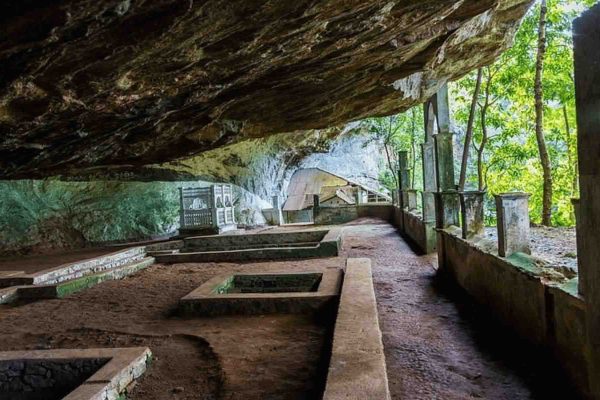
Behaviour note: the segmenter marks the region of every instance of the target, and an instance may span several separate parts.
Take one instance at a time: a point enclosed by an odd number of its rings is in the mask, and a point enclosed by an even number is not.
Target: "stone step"
[[[85,275],[74,279],[58,282],[54,284],[22,286],[18,287],[17,294],[19,299],[33,300],[44,299],[61,298],[80,291],[106,281],[122,279],[152,265],[155,261],[153,257],[147,257],[140,260],[136,260],[127,264],[92,274]]]
[[[0,304],[5,304],[10,303],[17,299],[18,296],[17,291],[18,293],[17,287],[10,287],[6,288],[0,289]]]
[[[61,265],[53,269],[40,271],[29,276],[32,278],[30,284],[39,285],[45,285],[54,284],[79,278],[87,275],[111,269],[141,260],[145,257],[145,246],[140,246],[89,259]]]

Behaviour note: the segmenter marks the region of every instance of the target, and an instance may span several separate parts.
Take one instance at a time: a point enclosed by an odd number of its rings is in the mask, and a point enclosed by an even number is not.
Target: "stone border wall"
[[[583,299],[577,294],[576,279],[562,283],[551,280],[544,270],[536,265],[532,257],[520,252],[504,259],[491,251],[493,243],[485,239],[474,241],[462,239],[459,228],[453,227],[448,229],[438,231],[438,260],[441,272],[450,276],[470,295],[481,304],[494,312],[495,316],[525,339],[538,346],[546,349],[554,355],[584,397],[589,397],[588,366],[586,359],[585,308]]]
[[[155,257],[157,262],[162,263],[177,263],[188,262],[192,263],[213,262],[230,262],[270,259],[291,259],[302,258],[333,257],[338,255],[342,245],[342,236],[341,229],[337,228],[333,228],[328,230],[320,242],[310,245],[294,246],[293,240],[288,240],[289,247],[284,244],[276,243],[271,247],[266,247],[224,251],[201,251],[185,252],[185,248],[179,252],[173,251],[160,251],[148,253]],[[322,235],[321,231],[314,232],[306,231],[301,231],[297,232],[289,232],[270,234],[268,235],[285,236],[291,239],[295,237],[300,242],[304,241],[307,233]],[[244,240],[244,238],[258,234],[249,234],[247,235],[231,235],[230,238],[237,238],[237,240]]]
[[[382,339],[382,334],[379,326],[378,315],[371,270],[371,261],[367,259],[348,259],[346,269],[334,332],[332,351],[326,385],[323,400],[359,400],[370,399],[385,400],[390,398]]]
[[[342,275],[341,270],[316,270],[309,272],[305,271],[299,272],[290,271],[284,272],[265,272],[264,275],[271,276],[291,276],[320,274],[321,278],[317,291],[294,292],[252,293],[216,293],[217,289],[232,278],[246,276],[251,277],[262,274],[259,272],[241,272],[218,275],[212,278],[179,300],[179,311],[181,315],[190,316],[248,315],[279,313],[305,313],[309,314],[335,308],[335,300],[339,297]]]
[[[98,359],[107,361],[101,368],[65,397],[62,400],[115,400],[123,398],[122,395],[126,392],[128,385],[141,376],[146,370],[147,366],[151,359],[152,354],[148,348],[138,347],[131,348],[68,349],[40,350],[13,351],[0,352],[0,363],[6,363],[25,361],[31,363],[48,361],[62,363],[69,362],[77,362],[82,359]]]
[[[359,218],[368,217],[379,218],[387,221],[391,220],[394,206],[390,204],[362,204],[357,206],[353,205],[340,207],[319,207],[314,214],[314,221],[315,225],[335,225],[349,222]]]
[[[403,210],[398,207],[394,207],[391,221],[402,234],[410,239],[425,254],[433,253],[436,249],[437,238],[433,223],[424,223],[422,217],[415,213]]]

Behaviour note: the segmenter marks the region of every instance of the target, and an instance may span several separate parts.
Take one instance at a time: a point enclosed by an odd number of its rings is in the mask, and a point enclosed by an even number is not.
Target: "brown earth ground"
[[[373,273],[388,370],[390,388],[393,399],[496,399],[573,398],[572,394],[547,367],[547,359],[514,338],[451,286],[435,279],[435,257],[417,255],[388,223],[366,219],[344,226],[345,243],[342,257],[283,262],[156,265],[124,280],[107,282],[67,298],[13,306],[0,306],[0,350],[69,347],[98,347],[149,346],[155,354],[155,361],[133,390],[132,399],[315,399],[323,376],[321,355],[328,342],[328,327],[308,317],[288,315],[181,319],[173,315],[178,299],[218,273],[240,271],[313,271],[343,266],[346,257],[370,257],[373,261]]]
[[[120,250],[111,246],[106,248],[99,248],[79,249],[48,253],[41,255],[35,254],[31,255],[4,257],[0,259],[0,271],[23,271],[28,274],[55,267],[65,264],[91,258],[93,258]]]

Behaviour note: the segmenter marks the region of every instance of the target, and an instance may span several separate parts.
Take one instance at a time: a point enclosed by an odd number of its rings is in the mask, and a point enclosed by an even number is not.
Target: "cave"
[[[0,396],[12,400],[63,399],[117,400],[208,399],[362,399],[567,398],[600,399],[600,307],[599,228],[600,5],[589,0],[318,0],[310,1],[60,0],[5,1],[0,7]]]

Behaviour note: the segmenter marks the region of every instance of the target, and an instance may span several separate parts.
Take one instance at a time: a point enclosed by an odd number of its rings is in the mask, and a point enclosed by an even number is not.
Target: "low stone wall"
[[[315,225],[331,225],[342,224],[354,220],[358,218],[358,207],[354,206],[348,206],[344,207],[320,207],[313,212],[314,220]]]
[[[5,396],[10,399],[13,394],[16,398],[23,393],[44,391],[49,398],[54,394],[57,398],[65,395],[81,384],[108,361],[107,359],[90,359],[56,360],[10,360],[0,361],[0,397]]]
[[[533,257],[518,252],[507,258],[498,257],[495,244],[485,239],[475,241],[465,240],[460,237],[460,228],[453,227],[438,231],[438,259],[441,272],[450,276],[470,295],[483,305],[494,312],[499,319],[525,339],[553,353],[584,397],[589,393],[588,376],[588,365],[585,358],[586,351],[585,338],[585,315],[583,299],[577,295],[576,280],[557,282],[552,272],[537,265]]]
[[[390,204],[362,204],[358,206],[353,205],[341,207],[319,207],[314,214],[314,223],[317,225],[333,225],[346,223],[359,218],[368,217],[379,218],[387,221],[391,220],[393,213],[393,206]]]
[[[0,398],[31,398],[24,396],[33,393],[33,398],[61,398],[65,400],[116,400],[125,398],[128,386],[145,372],[152,355],[148,348],[136,347],[130,348],[68,349],[10,351],[0,353],[0,378],[5,384],[0,384]],[[69,388],[68,394],[61,392]]]
[[[321,279],[315,291],[310,288],[304,291],[293,290],[291,286],[289,291],[267,292],[234,292],[230,293],[222,290],[236,280],[253,279],[260,278],[261,274],[253,273],[240,273],[219,275],[211,279],[181,299],[179,303],[179,311],[181,315],[190,316],[248,315],[257,315],[277,313],[288,314],[308,314],[323,313],[335,315],[335,310],[342,280],[342,274],[340,270],[320,271],[296,273],[283,272],[279,273],[266,273],[262,275],[265,279],[282,279],[287,280],[286,284],[294,286],[291,281],[296,280],[295,285],[315,275],[319,275]]]
[[[298,244],[315,244],[323,240],[329,230],[306,230],[304,231],[282,232],[268,233],[257,233],[234,235],[228,235],[197,237],[193,237],[185,238],[182,252],[225,251],[248,249],[267,248]]]
[[[330,364],[323,400],[355,400],[374,399],[383,400],[390,399],[385,359],[372,278],[370,259],[348,259],[335,328]]]
[[[221,236],[216,239],[230,240],[234,239],[239,242],[247,243],[249,247],[235,250],[222,250],[226,248],[225,241],[221,250],[199,251],[193,246],[190,251],[186,245],[179,251],[164,251],[150,252],[149,254],[155,257],[158,263],[179,263],[188,262],[192,263],[242,261],[270,259],[284,259],[330,257],[338,255],[342,245],[342,234],[340,228],[333,228],[326,231],[305,231],[278,233]],[[275,242],[270,244],[263,241],[264,237],[272,237]],[[307,240],[316,240],[321,237],[320,241],[304,243]],[[254,241],[253,237],[262,238],[258,242]],[[198,239],[199,246],[203,239]],[[233,247],[243,247],[239,245]]]
[[[391,221],[402,234],[410,239],[423,253],[428,254],[434,252],[436,248],[437,239],[434,227],[434,223],[424,223],[420,215],[398,208],[400,207],[393,207]]]

